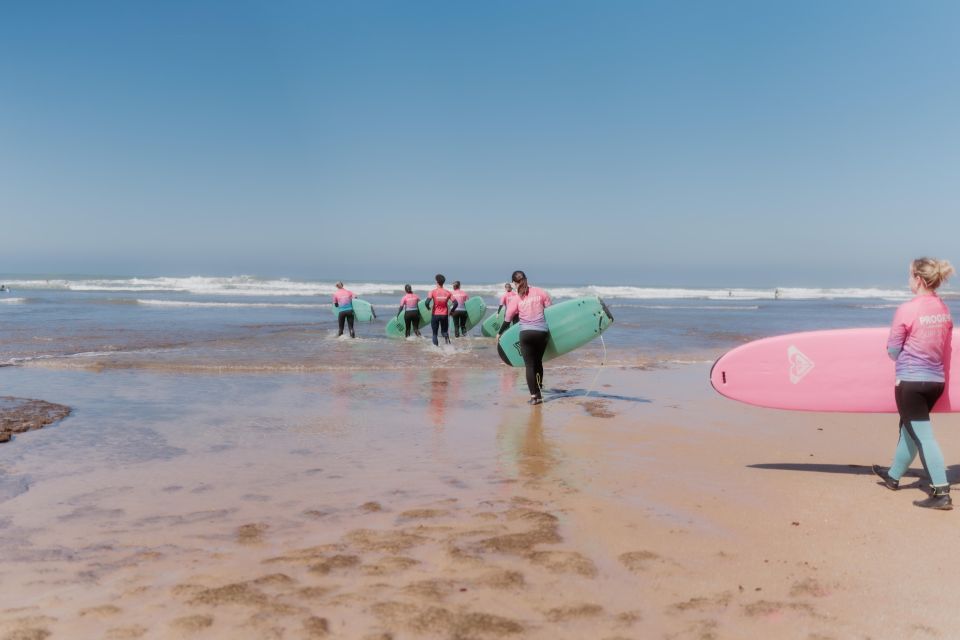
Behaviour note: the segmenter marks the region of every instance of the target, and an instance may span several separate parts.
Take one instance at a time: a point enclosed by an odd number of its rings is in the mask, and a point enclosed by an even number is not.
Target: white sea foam
[[[266,279],[247,276],[217,277],[192,276],[182,277],[73,279],[69,278],[16,280],[6,281],[9,288],[21,290],[65,290],[83,292],[150,292],[181,293],[212,296],[254,296],[263,297],[328,296],[335,290],[334,281],[295,280],[286,278]],[[553,298],[562,299],[596,295],[606,299],[636,299],[643,300],[676,299],[732,300],[771,300],[777,297],[773,288],[698,288],[589,285],[585,286],[544,286]],[[850,298],[854,299],[877,298],[896,300],[908,299],[910,295],[908,291],[878,288],[820,288],[780,287],[779,298],[789,300]],[[347,283],[347,287],[359,296],[388,295],[402,296],[404,284],[380,282]],[[463,289],[473,295],[497,297],[503,293],[503,283],[464,283]],[[415,291],[424,292],[432,289],[433,283],[411,283]]]
[[[0,298],[0,303],[16,304],[25,302],[27,298],[19,297],[13,298]]]
[[[330,305],[324,304],[271,303],[246,303],[224,302],[198,302],[167,300],[145,299],[137,299],[136,302],[141,305],[157,307],[188,308],[275,308],[308,309],[321,310],[325,309]]]

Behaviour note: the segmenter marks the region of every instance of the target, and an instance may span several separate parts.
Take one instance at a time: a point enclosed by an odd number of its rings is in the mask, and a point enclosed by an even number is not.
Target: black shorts
[[[930,381],[900,381],[895,387],[895,399],[902,424],[914,421],[930,421],[930,412],[944,391],[945,383]]]

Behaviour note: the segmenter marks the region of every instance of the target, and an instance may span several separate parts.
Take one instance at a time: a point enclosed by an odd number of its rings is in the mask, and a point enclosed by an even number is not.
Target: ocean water
[[[346,283],[348,288],[373,304],[379,318],[372,323],[357,323],[358,339],[336,338],[336,321],[330,305],[333,282],[239,277],[88,278],[53,276],[0,276],[10,291],[0,293],[0,364],[75,369],[127,368],[199,373],[316,371],[502,367],[492,339],[480,337],[479,327],[450,347],[434,348],[428,339],[392,341],[384,335],[385,319],[396,313],[404,284],[391,282]],[[637,366],[660,362],[709,361],[736,345],[760,337],[805,330],[888,325],[896,306],[910,297],[908,290],[867,288],[781,288],[777,297],[773,289],[711,289],[572,285],[543,285],[556,301],[590,295],[603,297],[616,321],[603,337],[550,366]],[[495,310],[502,283],[463,283],[469,294],[484,296],[490,313]],[[411,283],[421,296],[432,287],[429,283]],[[958,300],[948,294],[944,298],[954,308]]]

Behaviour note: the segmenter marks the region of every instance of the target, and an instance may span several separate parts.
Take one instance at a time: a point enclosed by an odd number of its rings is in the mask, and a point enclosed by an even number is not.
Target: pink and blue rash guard
[[[509,304],[510,300],[517,296],[516,292],[512,291],[508,291],[503,294],[500,298],[498,304],[500,306],[506,307]]]
[[[943,382],[945,378],[945,366],[949,361],[953,324],[949,309],[935,293],[917,296],[899,307],[895,313],[887,344],[888,355],[896,361],[896,379],[906,381],[926,381]]]
[[[417,310],[419,301],[420,300],[418,296],[412,293],[408,293],[403,296],[400,303],[403,307],[405,311]]]
[[[340,311],[352,311],[352,301],[355,296],[351,291],[344,289],[337,289],[333,294],[333,300]]]
[[[433,301],[432,312],[433,315],[442,316],[447,316],[449,313],[447,305],[452,296],[450,291],[436,286],[428,295],[427,298]]]
[[[552,304],[550,297],[544,290],[536,287],[529,287],[527,295],[521,298],[518,294],[508,300],[507,307],[504,318],[504,325],[508,325],[514,317],[519,316],[520,330],[549,331],[545,318],[544,309]]]
[[[458,302],[457,312],[466,311],[465,303],[469,297],[467,293],[461,289],[451,291],[451,297]]]

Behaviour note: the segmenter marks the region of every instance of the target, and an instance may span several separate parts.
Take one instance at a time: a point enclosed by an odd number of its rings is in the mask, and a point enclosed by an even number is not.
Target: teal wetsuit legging
[[[918,454],[932,486],[937,487],[947,486],[946,472],[942,452],[934,436],[930,419],[930,411],[944,391],[944,383],[931,381],[900,381],[895,388],[895,398],[900,416],[900,435],[893,462],[888,472],[891,478],[899,480]]]

